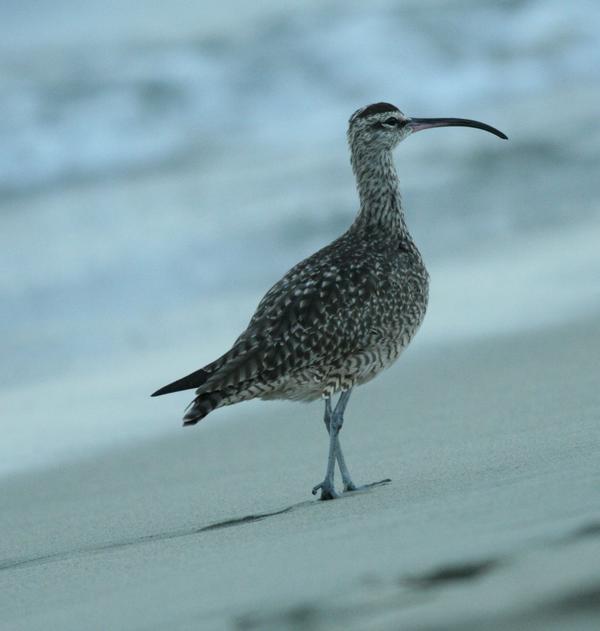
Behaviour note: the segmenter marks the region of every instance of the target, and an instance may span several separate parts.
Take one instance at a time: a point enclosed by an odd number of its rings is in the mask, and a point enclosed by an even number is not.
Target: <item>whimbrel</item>
[[[246,329],[225,354],[206,366],[156,391],[152,396],[196,388],[195,397],[184,417],[184,425],[193,425],[217,408],[254,398],[310,401],[323,397],[325,404],[325,423],[329,436],[329,449],[325,479],[312,490],[324,500],[338,497],[334,484],[335,462],[339,467],[345,492],[359,490],[351,479],[338,437],[344,421],[344,412],[354,386],[366,383],[397,359],[413,338],[424,318],[428,300],[429,275],[406,225],[392,153],[397,144],[416,131],[435,127],[460,126],[479,128],[506,140],[505,134],[490,126],[474,120],[454,118],[410,118],[390,103],[376,103],[357,110],[349,120],[348,139],[361,207],[352,225],[342,236],[295,266],[269,290],[260,302]],[[332,399],[337,392],[340,396],[332,410]]]

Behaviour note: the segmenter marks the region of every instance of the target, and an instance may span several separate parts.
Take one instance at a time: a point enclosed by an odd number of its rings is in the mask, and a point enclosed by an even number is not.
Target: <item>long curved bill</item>
[[[406,125],[414,131],[418,131],[438,127],[445,127],[456,126],[478,128],[493,134],[502,139],[509,139],[504,133],[493,127],[484,123],[470,119],[452,118],[411,118]]]

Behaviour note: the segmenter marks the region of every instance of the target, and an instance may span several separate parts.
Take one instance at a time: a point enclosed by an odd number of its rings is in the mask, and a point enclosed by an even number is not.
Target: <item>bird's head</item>
[[[507,139],[507,136],[498,130],[484,123],[475,120],[455,118],[415,118],[407,116],[391,103],[379,102],[359,109],[349,119],[348,137],[351,148],[371,151],[392,150],[400,142],[414,132],[435,127],[461,126],[478,128],[489,132],[503,139]]]

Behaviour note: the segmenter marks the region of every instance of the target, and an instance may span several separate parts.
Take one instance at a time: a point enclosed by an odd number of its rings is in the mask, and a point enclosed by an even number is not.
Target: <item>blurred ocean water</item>
[[[88,181],[156,168],[195,155],[213,155],[240,145],[293,153],[314,151],[335,142],[349,113],[358,104],[386,96],[411,111],[479,111],[505,120],[500,121],[521,132],[521,125],[503,112],[533,97],[537,115],[546,125],[573,124],[550,104],[554,98],[569,97],[561,106],[577,107],[592,82],[597,89],[600,54],[597,33],[600,11],[594,2],[582,0],[567,7],[560,1],[462,2],[326,2],[281,12],[257,7],[244,32],[207,33],[199,26],[199,35],[145,42],[132,33],[131,40],[107,44],[70,44],[78,25],[63,33],[64,41],[40,49],[34,46],[2,51],[0,80],[2,159],[0,166],[0,192],[4,195],[38,192],[84,179]],[[514,133],[516,143],[529,141],[528,153],[545,152],[555,144],[551,137],[538,145]],[[470,148],[486,146],[479,137],[466,135],[461,142]],[[209,9],[201,3],[189,17],[200,22]],[[544,96],[545,107],[536,100]]]
[[[562,290],[574,282],[551,272],[561,268],[557,234],[586,234],[585,225],[598,226],[600,120],[596,109],[600,95],[600,9],[595,1],[409,1],[276,3],[147,3],[142,16],[136,3],[6,2],[2,6],[0,61],[0,262],[1,390],[7,395],[3,424],[25,394],[49,386],[62,417],[73,407],[69,394],[83,374],[109,373],[121,384],[124,365],[150,353],[147,376],[141,381],[148,391],[187,370],[185,361],[157,365],[154,352],[186,349],[190,371],[223,349],[245,323],[262,293],[290,266],[346,229],[358,208],[345,142],[346,121],[354,109],[369,102],[388,99],[415,116],[459,116],[481,119],[508,133],[507,143],[473,130],[435,130],[411,138],[398,149],[397,159],[409,221],[427,260],[440,269],[463,269],[454,257],[489,249],[499,253],[486,284],[505,283],[508,269],[519,286],[518,269],[511,268],[511,242],[546,235],[553,247],[535,249],[551,274],[543,286],[578,305],[596,292],[600,261],[587,240],[580,271],[583,301]],[[512,326],[534,326],[548,308],[520,308]],[[55,415],[41,406],[31,422],[34,429]],[[19,461],[14,447],[23,437],[8,438],[6,462]],[[138,405],[123,394],[121,418]],[[445,336],[440,315],[438,340]],[[525,283],[519,296],[532,295]]]

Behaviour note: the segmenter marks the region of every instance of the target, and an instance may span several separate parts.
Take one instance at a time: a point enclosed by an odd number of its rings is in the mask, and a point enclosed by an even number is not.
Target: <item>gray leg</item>
[[[331,405],[331,398],[329,397],[325,399],[325,404],[324,421],[328,434],[330,431],[330,424],[332,412]]]
[[[326,474],[323,482],[313,488],[312,493],[316,494],[321,488],[321,500],[334,499],[339,496],[334,487],[334,475],[336,458],[341,474],[345,492],[365,490],[374,486],[389,483],[388,479],[358,487],[353,482],[345,462],[339,439],[339,433],[343,425],[345,409],[351,394],[351,389],[341,394],[332,413],[330,397],[326,399],[325,404],[324,422],[330,437],[329,450]]]
[[[351,393],[351,389],[342,393],[332,414],[329,400],[326,401],[325,423],[328,427],[330,439],[327,468],[325,478],[322,482],[313,488],[312,493],[316,494],[319,489],[321,489],[321,499],[326,500],[338,497],[334,487],[334,475],[336,458],[338,458],[338,463],[341,450],[339,447],[338,435],[343,423],[343,414]],[[345,485],[348,478],[348,471],[342,455],[341,460],[344,469],[340,466]]]
[[[342,478],[344,491],[351,491],[356,490],[356,487],[352,480],[344,458],[338,438],[338,444],[337,458],[338,464]]]
[[[351,491],[357,489],[351,478],[342,450],[338,432],[336,439],[336,456],[341,475],[344,488],[344,491]],[[331,401],[329,397],[325,401],[325,407],[324,422],[329,434],[330,431],[330,425],[332,413],[331,406]]]

